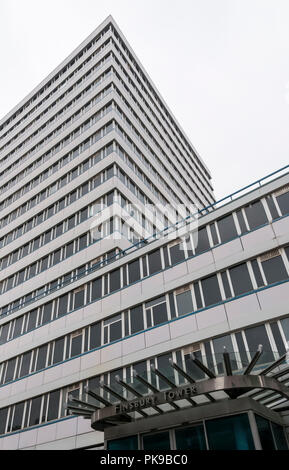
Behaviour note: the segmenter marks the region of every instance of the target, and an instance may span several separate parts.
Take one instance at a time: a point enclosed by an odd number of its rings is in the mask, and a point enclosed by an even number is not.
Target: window
[[[245,329],[245,334],[251,356],[253,357],[258,348],[259,344],[263,346],[263,353],[261,357],[263,363],[274,361],[274,358],[268,336],[264,325],[259,326]]]
[[[49,302],[43,306],[43,313],[42,320],[41,324],[43,325],[51,321],[52,311],[52,302]]]
[[[214,275],[202,280],[201,282],[203,293],[204,298],[205,306],[208,306],[217,303],[221,301],[221,295],[218,280],[216,275]]]
[[[31,351],[24,354],[23,353],[22,360],[21,368],[20,370],[19,377],[23,377],[29,374],[30,369],[30,365],[32,353]]]
[[[224,243],[236,237],[237,237],[237,233],[232,213],[231,215],[225,217],[221,219],[217,222],[221,240]]]
[[[194,309],[192,300],[192,296],[191,291],[189,287],[178,290],[176,293],[176,300],[177,304],[178,316],[184,315],[184,314],[193,312]]]
[[[244,263],[229,269],[230,276],[232,283],[235,295],[235,296],[243,294],[251,291],[253,288],[249,273],[248,268],[246,263]]]
[[[131,334],[144,330],[144,329],[143,308],[141,304],[140,306],[135,307],[130,310],[130,316],[131,330]]]
[[[47,345],[44,345],[39,348],[38,349],[36,365],[35,371],[41,370],[45,368],[46,366],[46,362],[48,347]]]
[[[206,450],[206,443],[203,425],[200,425],[192,427],[183,429],[179,429],[175,431],[176,445],[177,450]]]
[[[101,346],[101,323],[99,322],[90,326],[90,345],[89,349],[91,350],[100,346]]]
[[[264,273],[268,284],[270,284],[284,280],[288,278],[288,275],[283,261],[281,256],[280,255],[274,256],[274,252],[272,256],[272,257],[269,258],[265,260],[262,259],[267,255],[264,255],[264,257],[261,257],[261,261]]]
[[[78,330],[80,331],[74,332],[71,336],[71,350],[70,357],[73,357],[78,355],[81,354],[82,350],[82,341],[83,337],[82,330]]]
[[[91,298],[92,302],[94,300],[100,299],[102,295],[102,278],[99,278],[91,282]]]
[[[110,343],[119,339],[122,338],[122,319],[121,314],[115,316],[108,320],[104,321],[104,344]]]
[[[155,326],[162,323],[166,322],[168,319],[166,301],[165,295],[149,302],[145,305],[147,323],[147,327]]]
[[[211,420],[207,420],[205,424],[207,433],[209,448],[211,450],[254,450],[254,444],[251,432],[248,416],[246,413],[238,415],[215,419]]]
[[[14,410],[14,414],[13,421],[11,427],[11,432],[21,429],[22,425],[24,410],[24,402],[23,402],[16,405],[15,404]]]
[[[276,196],[277,201],[281,212],[283,216],[288,214],[289,212],[289,190],[287,190],[287,191],[282,194],[281,194],[278,196]]]
[[[148,257],[149,273],[151,275],[162,270],[162,266],[161,259],[160,250],[157,250],[147,255],[149,256]]]
[[[31,401],[30,415],[29,419],[28,426],[32,426],[36,425],[40,423],[40,411],[42,400],[42,396],[34,398]]]
[[[51,392],[49,395],[48,411],[47,416],[47,421],[54,420],[52,419],[57,419],[59,415],[59,408],[60,396],[60,392],[58,389],[57,391]]]
[[[255,415],[256,422],[258,430],[262,448],[264,450],[275,450],[275,448],[273,436],[270,424],[270,422],[266,419],[258,415]]]
[[[129,284],[131,284],[140,280],[140,270],[139,259],[128,264],[128,268]]]
[[[211,248],[210,247],[206,226],[198,231],[197,236],[195,235],[197,234],[193,234],[193,238],[195,247],[195,253],[198,254],[199,254]]]
[[[54,347],[53,362],[51,363],[55,364],[63,361],[64,347],[64,338],[60,338],[54,342]]]
[[[178,242],[169,247],[169,249],[171,260],[171,264],[173,265],[179,262],[184,261],[185,258],[184,247],[182,243]]]
[[[120,280],[120,269],[118,269],[116,270],[111,272],[110,275],[110,292],[113,292],[119,290],[121,285]]]
[[[58,311],[58,317],[59,317],[67,313],[68,301],[68,294],[65,294],[59,298]]]
[[[214,339],[213,342],[214,349],[216,361],[217,365],[218,373],[221,374],[224,372],[223,363],[223,359],[224,347],[226,348],[226,352],[228,352],[230,357],[232,368],[232,370],[238,370],[238,367],[236,357],[234,353],[234,350],[230,334],[222,337]]]
[[[85,291],[84,286],[82,286],[74,291],[74,309],[76,309],[82,307],[84,304],[84,295]]]
[[[143,436],[143,449],[146,450],[170,450],[170,441],[169,432],[162,432],[164,433],[152,434]]]
[[[251,204],[245,208],[245,211],[250,229],[252,230],[261,226],[267,223],[268,222],[266,214],[263,205],[261,201],[255,201],[257,202]]]

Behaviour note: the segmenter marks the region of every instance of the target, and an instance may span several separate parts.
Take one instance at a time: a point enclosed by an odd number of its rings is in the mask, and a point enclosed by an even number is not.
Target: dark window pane
[[[60,391],[54,391],[49,394],[49,404],[48,408],[47,421],[54,420],[52,419],[57,419],[59,415],[59,405],[60,395]]]
[[[284,431],[283,427],[277,424],[273,423],[271,423],[277,449],[278,450],[288,450],[288,447]]]
[[[82,307],[84,304],[84,289],[82,289],[75,292],[74,293],[74,309],[76,309]]]
[[[98,347],[101,346],[101,323],[96,323],[90,327],[90,350]]]
[[[116,270],[111,272],[110,275],[110,292],[113,292],[120,289],[120,269],[118,269]]]
[[[59,362],[63,361],[64,345],[64,338],[63,338],[56,340],[55,343],[53,359],[53,364],[59,363]]]
[[[29,313],[29,316],[27,328],[27,332],[31,331],[36,328],[37,312],[37,308]]]
[[[248,415],[246,414],[238,415],[206,421],[206,425],[209,447],[210,450],[254,450],[254,445],[249,422]]]
[[[81,354],[82,350],[82,334],[71,338],[71,353],[70,357],[73,357],[78,355]]]
[[[46,365],[46,361],[47,355],[48,346],[46,345],[42,346],[38,349],[38,354],[36,366],[36,371],[44,369]]]
[[[26,353],[25,353],[22,358],[22,362],[20,372],[19,377],[23,377],[27,375],[28,375],[30,367],[31,359],[31,355],[32,355],[31,351]]]
[[[184,314],[193,312],[194,309],[192,299],[191,290],[187,290],[187,291],[181,293],[177,295],[176,294],[176,299],[178,312],[178,316],[184,315]]]
[[[118,322],[112,323],[109,328],[110,328],[110,342],[116,341],[122,337],[122,322],[120,321]]]
[[[270,422],[266,419],[258,415],[255,415],[256,421],[257,426],[261,443],[262,449],[265,450],[275,450],[274,440],[273,437],[270,425]]]
[[[270,195],[266,197],[266,199],[271,215],[273,220],[275,220],[280,217],[279,216],[276,207],[275,203],[271,195]]]
[[[222,242],[224,243],[236,237],[237,237],[237,233],[233,217],[234,216],[230,215],[223,218],[218,221],[218,227],[220,235],[221,241]]]
[[[17,317],[15,324],[14,334],[13,337],[17,337],[20,336],[22,329],[23,320],[23,316],[22,316],[18,318]]]
[[[148,255],[149,273],[150,275],[155,273],[161,271],[162,267],[161,262],[160,250],[156,250]]]
[[[205,304],[205,306],[208,306],[217,303],[221,301],[221,295],[217,278],[216,274],[201,281],[202,285],[203,292]]]
[[[66,294],[62,296],[59,298],[58,312],[58,316],[59,316],[63,315],[67,313],[68,299],[68,294]]]
[[[259,345],[263,345],[263,353],[258,363],[264,363],[273,361],[274,359],[267,333],[264,325],[260,326],[245,329],[245,333],[250,353],[251,351],[251,358],[257,350]]]
[[[143,437],[143,449],[146,450],[170,450],[170,444],[169,433],[167,432],[163,432],[165,433],[161,433],[153,435],[147,435]]]
[[[194,233],[193,237],[195,248],[195,253],[198,254],[210,249],[210,247],[206,226],[198,231],[198,233],[197,238]],[[195,240],[196,237],[197,239]]]
[[[143,307],[140,305],[130,310],[131,328],[131,334],[144,330]]]
[[[29,422],[29,426],[31,426],[39,424],[40,420],[40,411],[42,399],[41,395],[40,397],[39,397],[32,399],[31,404],[31,408]]]
[[[242,364],[243,367],[247,366],[249,362],[247,356],[245,346],[241,332],[239,332],[235,334],[236,339],[240,356]]]
[[[23,416],[24,410],[24,402],[16,405],[15,404],[15,409],[13,421],[11,428],[11,432],[21,429],[22,425]]]
[[[52,309],[52,302],[49,302],[43,306],[43,310],[42,325],[43,325],[51,321]]]
[[[282,259],[281,256],[277,256],[262,262],[262,266],[264,271],[267,282],[270,284],[284,280],[288,278],[288,275]]]
[[[176,442],[176,446],[177,450],[206,450],[206,444],[203,426],[201,425],[199,426],[195,426],[191,428],[180,429],[175,431]]]
[[[182,243],[173,246],[169,248],[170,252],[171,260],[171,264],[173,265],[179,262],[180,262],[184,261],[185,257],[184,252],[183,245]]]
[[[274,322],[270,324],[274,339],[277,349],[281,357],[286,351],[282,338],[280,332],[277,322]]]
[[[223,364],[223,359],[224,347],[226,348],[226,352],[228,352],[230,357],[232,368],[232,370],[237,370],[238,368],[236,358],[235,356],[233,347],[231,337],[230,335],[225,335],[225,336],[218,338],[217,338],[213,340],[213,344],[215,355],[218,371],[221,375],[224,371]]]
[[[4,409],[0,409],[0,434],[4,434],[5,433],[6,425],[7,420],[8,408],[2,408]]]
[[[194,285],[194,290],[197,304],[197,308],[199,309],[203,307],[202,302],[201,296],[200,293],[199,283],[197,282],[195,282]]]
[[[16,358],[15,358],[8,361],[7,369],[5,378],[5,382],[3,383],[6,383],[13,380],[14,376],[16,362]]]
[[[261,226],[267,223],[268,222],[266,214],[263,205],[261,202],[262,201],[258,201],[246,207],[245,210],[250,229],[252,230]]]
[[[219,241],[217,234],[216,228],[214,223],[210,225],[211,233],[213,241],[213,244],[216,245],[220,242]]]
[[[259,266],[257,260],[252,260],[251,263],[253,270],[256,282],[257,282],[257,286],[260,287],[264,286],[264,283]]]
[[[168,319],[167,314],[167,310],[166,303],[162,303],[162,304],[154,306],[153,309],[153,317],[154,325],[160,324],[166,322]]]
[[[129,262],[128,266],[129,282],[130,284],[140,280],[140,268],[139,261],[137,258],[137,260],[130,263]]]
[[[110,450],[126,450],[124,451],[131,450],[138,450],[138,440],[137,436],[130,436],[132,437],[127,437],[122,439],[112,440],[107,442],[107,449]]]
[[[91,282],[92,289],[91,290],[91,298],[92,302],[94,300],[100,299],[102,295],[102,278],[99,278]]]
[[[253,288],[248,269],[246,263],[241,264],[230,269],[229,270],[230,275],[235,295],[240,295],[247,292],[249,292],[254,289]]]
[[[285,337],[288,343],[289,341],[289,319],[288,317],[280,321],[281,323],[281,324]],[[289,347],[289,344],[288,345]]]
[[[289,192],[285,192],[287,193],[281,194],[281,195],[276,197],[279,207],[283,216],[289,214]]]
[[[228,280],[227,272],[225,271],[221,273],[222,280],[225,292],[226,298],[228,298],[232,297],[232,294],[230,286]]]

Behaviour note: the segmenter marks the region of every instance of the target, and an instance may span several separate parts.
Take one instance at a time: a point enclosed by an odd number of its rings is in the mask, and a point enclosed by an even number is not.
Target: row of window
[[[40,90],[24,105],[6,121],[0,127],[0,131],[7,126],[18,116],[42,95],[45,91],[49,89],[51,85],[57,81],[64,74],[75,64],[76,64],[83,55],[101,40],[104,35],[110,30],[110,26],[108,26],[92,41],[74,58],[60,71]],[[6,131],[0,138],[3,139],[17,127],[26,119],[34,113],[43,103],[49,99],[64,86],[67,82],[69,80],[83,68],[99,53],[99,49],[97,49],[83,61],[66,77],[64,81],[60,82],[56,87],[39,102],[37,104],[34,108],[29,111],[29,113],[21,117],[21,119]],[[104,47],[106,43],[105,43],[100,46]]]
[[[289,212],[289,193],[286,186],[285,189],[279,190],[276,194],[267,196],[266,201],[262,200],[257,201],[239,210],[235,213],[226,216],[219,220],[199,229],[188,237],[185,244],[179,246],[175,242],[175,259],[172,264],[182,261],[187,258],[201,253],[220,243],[224,243],[234,238],[239,234],[245,233],[269,222],[266,215],[265,207],[273,219],[279,218],[278,210],[283,215]],[[11,312],[16,308],[22,308],[27,302],[25,297],[15,300],[16,307],[12,303],[2,308],[1,315]],[[165,269],[170,266],[169,260],[166,247],[164,247],[160,269]],[[45,286],[43,285],[45,294],[47,294]],[[29,293],[29,303],[31,297]]]
[[[112,165],[105,170],[92,178],[58,201],[29,220],[24,224],[17,228],[15,239],[31,230],[66,207],[87,194],[114,176],[118,176],[120,180],[148,209],[153,207],[151,202],[126,174],[116,165]],[[114,195],[111,191],[111,197],[106,201],[98,200],[82,209],[79,216],[78,213],[72,214],[66,222],[58,224],[38,236],[0,260],[1,262],[1,270],[5,268],[59,236],[88,218],[94,216],[96,208],[100,208],[100,203],[103,202],[103,208],[107,203],[111,204]],[[109,155],[113,149],[113,143],[101,150],[95,155],[86,161],[79,167],[80,171],[86,171],[87,163],[96,164],[101,159]],[[154,226],[143,215],[141,216],[139,210],[132,206],[133,213],[148,232],[153,234]],[[168,219],[159,210],[155,208],[154,215],[164,226],[168,226]],[[122,208],[128,207],[129,201],[124,202],[123,197],[119,198],[117,190],[115,192],[115,201],[120,203]],[[10,243],[10,233],[6,237],[6,241]],[[15,234],[15,230],[11,234]]]
[[[61,167],[69,162],[69,152],[65,157],[55,163],[25,185],[18,190],[14,194],[3,200],[0,209],[1,210],[6,208],[25,194],[36,187],[40,183],[59,170]],[[88,120],[81,125],[55,145],[51,150],[53,154],[57,148],[57,151],[63,148],[84,133],[91,127],[93,126],[113,109],[112,101],[99,111]],[[104,126],[92,135],[92,140],[86,139],[84,149],[88,148],[96,142],[102,137],[102,129],[106,126]],[[76,158],[79,154],[81,150],[79,145],[74,152],[77,154],[70,157],[72,159]],[[66,174],[62,177],[65,178]]]
[[[4,279],[0,283],[0,292],[2,294],[61,262],[72,256],[82,250],[92,245],[96,242],[115,232],[121,233],[126,239],[130,240],[133,232],[127,232],[130,228],[128,224],[118,217],[111,217],[110,220],[111,229],[107,233],[107,224],[103,223],[74,239],[70,240],[69,243],[59,247],[54,251],[39,260],[34,259],[33,263],[25,266],[25,268]],[[18,249],[24,256],[28,255],[27,249],[34,251],[41,247],[82,223],[89,218],[95,216],[100,209],[103,210],[115,203],[120,204],[123,209],[129,214],[129,218],[134,218],[148,232],[152,234],[155,230],[155,226],[145,219],[141,212],[137,209],[118,191],[114,190],[95,201],[87,207],[74,214],[32,241],[25,245],[26,249]],[[7,258],[2,259],[5,262]],[[45,290],[47,286],[44,286]]]
[[[108,334],[109,342],[163,323],[175,318],[241,295],[251,292],[261,287],[289,279],[289,247],[265,254],[257,258],[232,267],[192,283],[173,292],[145,304],[145,309],[142,305],[133,309],[133,314],[117,314],[106,321],[114,326],[112,335]],[[164,252],[156,251],[131,262],[73,290],[39,307],[40,311],[49,306],[50,315],[47,321],[51,321],[78,308],[82,307],[118,290],[134,283],[147,276],[161,271]],[[23,335],[26,331],[23,325],[29,321],[31,311],[16,319],[2,325],[0,332],[0,343],[6,342],[10,338],[15,338],[14,327],[17,321],[21,328],[16,330]],[[54,282],[53,290],[63,287],[87,273],[104,266],[99,260],[92,268],[84,266],[77,275],[72,276],[73,272],[66,275]],[[176,251],[177,245],[173,245],[166,253],[171,264],[179,261],[179,254],[180,250]],[[77,292],[77,300],[75,303],[75,292]],[[34,315],[37,309],[33,309]]]
[[[135,379],[134,372],[150,381],[158,389],[163,390],[168,387],[167,383],[151,372],[152,364],[170,378],[177,386],[182,385],[187,382],[177,371],[172,369],[169,362],[171,358],[196,381],[205,378],[204,373],[198,369],[190,359],[190,354],[192,350],[199,359],[216,374],[223,374],[223,363],[221,357],[224,345],[231,356],[234,370],[245,368],[253,357],[259,345],[263,345],[265,354],[259,360],[255,367],[263,367],[276,358],[277,350],[281,355],[289,339],[289,317],[276,322],[267,323],[203,342],[196,344],[152,358],[88,379],[31,399],[0,409],[0,434],[5,434],[67,416],[65,406],[69,396],[86,400],[89,404],[92,399],[83,393],[86,386],[110,402],[114,403],[118,400],[99,386],[101,381],[128,400],[135,398],[132,393],[122,388],[116,381],[117,376],[131,384],[137,386],[137,390],[143,394],[149,393],[147,388]],[[26,355],[17,365],[17,371],[26,371],[28,362],[37,368],[47,364],[47,358],[55,364],[68,353],[84,350],[100,337],[100,332],[96,325],[91,325],[85,329],[86,333],[75,332],[67,336],[66,343],[60,338],[54,342],[48,352],[47,344],[38,348],[33,361]],[[5,367],[5,375],[15,377],[16,366],[11,363]],[[282,383],[288,384],[288,374],[282,377]]]
[[[17,159],[0,174],[0,179],[4,177],[11,172],[20,165],[21,165],[40,150],[44,146],[50,141],[54,139],[54,137],[58,135],[58,133],[54,133],[54,130],[46,137],[36,144],[29,150]],[[83,77],[80,82],[71,87],[69,93],[70,94],[76,90],[80,85],[84,85],[89,78],[94,78],[90,71],[88,75]],[[102,67],[108,62],[110,58],[110,53],[105,58],[101,60],[99,64],[96,67],[96,69],[100,69]],[[13,152],[13,156],[19,154],[19,152]],[[106,73],[109,74],[109,68]],[[57,151],[61,148],[59,147]]]
[[[105,72],[75,98],[71,101],[54,116],[55,117],[50,119],[55,121],[61,119],[68,108],[74,107],[78,104],[79,100],[83,103],[84,98],[87,93],[91,94],[92,91],[99,87],[99,86],[103,81],[108,79],[111,75],[110,69]],[[101,101],[112,89],[112,84],[110,84],[97,94],[91,99],[81,108],[74,113],[74,114],[62,125],[66,127],[74,122],[81,117],[95,105]],[[44,163],[45,159],[43,155],[41,157],[35,160],[28,166],[2,186],[1,185],[0,191],[0,195],[12,187],[21,182],[24,177],[28,175]]]

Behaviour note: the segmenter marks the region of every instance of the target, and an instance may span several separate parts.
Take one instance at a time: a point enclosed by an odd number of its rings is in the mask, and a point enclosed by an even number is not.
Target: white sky
[[[289,0],[178,0],[52,0],[48,2],[32,0],[0,0],[0,31],[1,57],[0,92],[0,119],[21,100],[90,34],[108,15],[112,14],[170,108],[212,173],[216,197],[220,198],[287,164],[289,152]]]

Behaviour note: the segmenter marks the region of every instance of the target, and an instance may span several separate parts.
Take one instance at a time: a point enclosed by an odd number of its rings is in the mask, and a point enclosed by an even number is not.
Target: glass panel
[[[122,439],[115,440],[109,441],[107,443],[107,450],[138,450],[138,437],[136,436],[133,436]]]
[[[285,337],[288,343],[289,341],[289,318],[284,318],[286,319],[280,320],[281,324]]]
[[[207,306],[220,302],[222,300],[217,277],[216,275],[213,275],[201,281],[203,292],[206,307]]]
[[[257,426],[261,443],[262,449],[265,450],[275,450],[274,440],[273,437],[270,425],[270,422],[266,419],[258,415],[255,415],[256,421]]]
[[[204,432],[203,425],[198,425],[200,426],[195,426],[191,428],[181,429],[175,431],[176,443],[176,448],[179,450],[206,450],[206,444]]]
[[[58,312],[58,316],[59,316],[63,315],[67,313],[68,298],[68,294],[66,294],[62,296],[59,298]]]
[[[261,226],[267,223],[268,222],[265,211],[263,205],[261,202],[262,201],[258,201],[245,208],[245,210],[250,229],[252,230]]]
[[[274,436],[277,449],[280,450],[288,450],[288,446],[284,431],[283,427],[280,425],[273,423],[271,423]]]
[[[262,262],[262,266],[264,271],[267,282],[270,284],[284,280],[288,278],[288,275],[281,256],[277,256],[275,257]]]
[[[198,236],[193,235],[193,239],[195,246],[195,253],[198,254],[210,249],[210,247],[206,226],[198,231]],[[194,239],[197,238],[197,240]]]
[[[41,395],[40,397],[39,397],[32,399],[31,404],[31,408],[29,422],[29,426],[31,426],[39,424],[40,420],[40,410],[42,399]]]
[[[211,420],[206,421],[206,427],[209,446],[209,450],[254,450],[254,445],[251,431],[248,416],[246,413],[241,415],[232,416]]]
[[[20,403],[20,404],[15,405],[15,410],[14,414],[13,423],[11,429],[12,432],[17,430],[21,429],[23,417],[24,407],[24,403]]]
[[[149,435],[143,436],[143,449],[146,450],[170,450],[170,445],[169,432],[166,432],[157,434],[151,435]]]
[[[139,260],[137,260],[133,262],[128,264],[129,282],[130,284],[140,280],[140,269]]]
[[[90,350],[95,348],[101,346],[101,323],[96,323],[90,327]]]
[[[118,269],[110,273],[110,292],[113,292],[120,289],[120,269]]]
[[[79,335],[71,338],[71,353],[70,357],[73,357],[78,355],[81,354],[82,348],[82,334]]]
[[[191,290],[189,290],[184,292],[177,295],[176,296],[177,306],[178,310],[178,314],[179,316],[184,315],[184,314],[193,312],[194,309],[192,299]]]
[[[0,434],[4,434],[6,426],[7,416],[8,412],[8,408],[2,408],[4,409],[0,409]]]
[[[102,294],[102,280],[101,278],[97,278],[99,279],[93,280],[91,286],[92,284],[92,289],[91,298],[92,302],[94,300],[100,299]]]
[[[283,216],[289,214],[289,192],[287,192],[281,195],[276,198],[280,209]]]
[[[38,355],[37,359],[36,368],[35,370],[37,371],[42,369],[45,368],[46,364],[46,361],[48,346],[46,345],[42,346],[38,349]]]
[[[223,363],[223,359],[224,347],[226,348],[226,352],[229,352],[232,368],[232,370],[237,370],[238,368],[236,358],[235,356],[231,338],[230,334],[222,337],[214,339],[213,341],[213,345],[215,353],[218,371],[221,375],[224,371]]]
[[[131,330],[131,334],[144,330],[144,329],[143,308],[142,308],[141,304],[140,306],[134,308],[130,310]]]
[[[161,262],[160,250],[156,250],[148,255],[149,273],[150,275],[155,273],[161,271],[162,267]]]
[[[57,419],[59,415],[59,408],[60,392],[58,389],[57,391],[51,392],[49,396],[49,404],[48,408],[47,421],[54,420],[52,419]]]
[[[251,291],[253,288],[248,269],[246,262],[242,264],[234,267],[230,269],[229,270],[230,275],[235,295],[240,295]]]
[[[224,243],[232,239],[237,237],[237,233],[234,221],[232,214],[221,219],[217,222],[221,240]]]
[[[53,360],[53,364],[59,363],[59,362],[63,361],[64,345],[64,338],[62,338],[55,341],[54,351]]]
[[[165,322],[168,320],[166,303],[163,303],[153,307],[153,317],[154,325],[157,325]]]
[[[274,361],[274,357],[271,348],[267,333],[264,325],[245,329],[245,334],[247,341],[249,349],[252,356],[256,352],[259,345],[262,344],[263,348],[263,353],[260,360],[262,364],[263,363]]]
[[[172,265],[173,265],[184,260],[185,259],[183,247],[183,244],[178,244],[171,247],[169,248],[171,257],[171,261]]]

